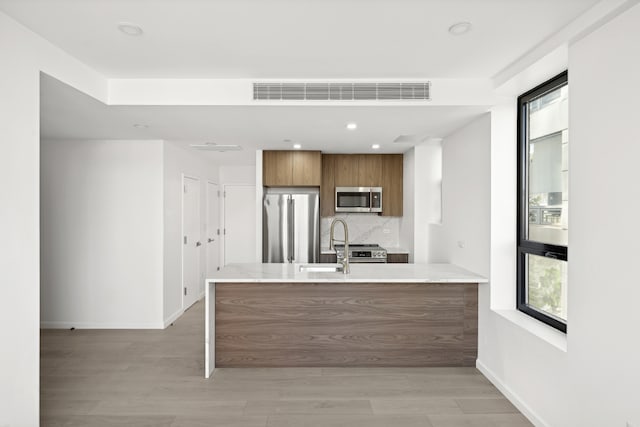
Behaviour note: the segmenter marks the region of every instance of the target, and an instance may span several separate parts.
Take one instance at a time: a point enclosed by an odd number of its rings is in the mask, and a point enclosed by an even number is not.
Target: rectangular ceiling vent
[[[409,83],[411,82],[383,83],[288,83],[264,83],[254,82],[253,87],[253,100],[308,101],[359,101],[372,100],[379,101],[392,100],[399,101],[430,100],[430,82]]]

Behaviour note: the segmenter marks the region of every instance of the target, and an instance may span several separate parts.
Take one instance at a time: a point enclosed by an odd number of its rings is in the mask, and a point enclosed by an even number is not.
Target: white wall
[[[638,171],[640,131],[638,124],[640,89],[637,82],[640,75],[640,6],[636,6],[600,29],[571,46],[569,52],[569,125],[570,129],[569,180],[571,194],[569,216],[569,314],[568,353],[573,401],[570,409],[572,426],[624,426],[627,420],[640,427],[640,311],[638,307],[640,288],[636,270],[640,253],[638,245],[638,214],[640,210],[640,193]]]
[[[39,304],[40,296],[39,237],[39,72],[43,71],[99,99],[106,99],[107,81],[94,71],[0,12],[0,115],[3,119],[0,130],[0,269],[3,301],[7,302],[0,312],[0,340],[4,350],[10,347],[11,351],[0,351],[0,425],[23,426],[37,425],[39,418]]]
[[[414,230],[415,220],[414,216],[415,198],[415,149],[412,148],[403,154],[403,216],[400,221],[399,240],[400,246],[409,251],[409,262],[414,262]]]
[[[220,166],[219,171],[219,179],[221,185],[228,184],[256,185],[256,167],[253,165],[248,165],[246,166]]]
[[[490,114],[485,115],[446,138],[443,143],[443,207],[442,226],[431,234],[432,255],[491,278],[491,285],[479,285],[479,333],[478,366],[536,425],[570,426],[566,410],[568,399],[566,353],[524,328],[523,324],[553,335],[549,328],[515,310],[515,246],[515,133],[509,132],[515,122],[515,116],[497,108]],[[549,424],[546,413],[555,412],[554,423]],[[515,109],[515,102],[508,105]]]
[[[552,77],[560,71],[553,66],[539,75],[537,81],[529,81],[510,97],[506,97],[491,110],[491,180],[490,209],[491,213],[490,290],[482,290],[479,296],[479,345],[477,366],[537,426],[572,426],[567,408],[569,396],[566,350],[566,337],[561,333],[516,310],[516,177],[517,172],[516,137],[516,96]],[[479,207],[469,205],[460,207],[466,210]]]
[[[441,215],[442,148],[440,139],[435,139],[416,146],[404,154],[403,199],[403,216],[400,222],[399,231],[400,246],[410,251],[409,262],[442,262],[443,260],[438,252],[433,250],[431,233],[437,233],[440,226]]]
[[[46,141],[42,147],[42,287],[41,322],[43,327],[114,328],[163,328],[182,314],[182,174],[200,179],[201,240],[205,238],[207,205],[206,182],[218,182],[218,167],[210,160],[170,142],[156,141]],[[200,259],[202,294],[206,268],[206,251],[202,250]]]
[[[446,260],[482,275],[488,276],[490,268],[490,189],[491,118],[489,114],[485,114],[471,123],[453,133],[444,140],[442,146],[443,171],[442,180],[442,215],[441,226],[433,230],[429,242],[431,257]]]
[[[246,247],[255,249],[251,252],[254,252],[255,262],[262,262],[262,238],[261,234],[262,226],[261,220],[262,216],[262,186],[256,184],[261,184],[261,175],[262,167],[261,160],[256,160],[257,165],[235,166],[220,166],[219,172],[220,186],[221,192],[226,185],[246,185],[255,186],[256,190],[255,198],[253,203],[247,205],[247,209],[255,210],[256,214],[253,226],[255,230],[252,238],[247,235],[243,237],[246,241]],[[221,221],[225,221],[225,201],[223,197],[220,207],[221,209],[220,217]],[[224,260],[224,252],[226,236],[222,235],[220,250]],[[256,159],[261,158],[261,151],[257,150],[256,155]]]
[[[569,184],[571,195],[569,215],[569,261],[568,332],[566,336],[514,310],[515,304],[515,99],[516,93],[492,110],[491,171],[491,300],[480,294],[480,329],[478,367],[539,426],[582,427],[640,425],[640,407],[638,403],[640,376],[637,356],[640,352],[637,327],[640,323],[640,315],[636,307],[640,292],[633,270],[638,252],[633,238],[639,205],[635,170],[640,151],[637,143],[640,134],[636,125],[638,89],[636,80],[640,72],[640,60],[634,55],[640,35],[640,6],[635,6],[569,46],[569,124],[571,143],[569,149]],[[537,81],[519,89],[521,93],[553,76],[562,69],[553,66],[539,70]]]
[[[163,314],[164,326],[168,325],[183,312],[182,299],[182,180],[183,174],[192,177],[199,178],[201,189],[200,205],[201,229],[201,241],[206,242],[207,195],[206,190],[207,181],[219,184],[219,170],[213,161],[208,159],[201,154],[191,152],[171,142],[165,141],[163,145],[164,160],[163,165],[164,223],[164,269]],[[204,293],[204,283],[206,271],[206,244],[203,244],[201,252],[200,269],[201,284],[200,293]]]
[[[162,141],[43,141],[41,147],[41,325],[50,328],[161,328],[162,309]]]

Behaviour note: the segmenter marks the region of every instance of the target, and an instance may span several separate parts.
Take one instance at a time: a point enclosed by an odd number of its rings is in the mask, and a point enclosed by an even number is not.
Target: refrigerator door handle
[[[291,227],[290,223],[291,219],[291,196],[287,195],[287,203],[287,214],[286,212],[287,218],[287,222],[286,237],[287,247],[286,262],[290,263],[291,261]]]
[[[291,204],[290,229],[290,262],[295,261],[295,229],[296,231],[295,222],[295,200],[292,196],[291,200]]]

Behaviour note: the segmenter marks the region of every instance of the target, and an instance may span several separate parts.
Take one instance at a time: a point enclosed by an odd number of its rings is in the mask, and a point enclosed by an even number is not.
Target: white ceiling
[[[0,0],[0,9],[108,78],[214,78],[331,79],[490,78],[592,6],[596,0],[179,0]],[[208,142],[241,144],[243,152],[202,153],[228,165],[254,163],[254,149],[288,149],[295,141],[305,148],[332,152],[371,152],[371,144],[381,144],[381,152],[404,152],[412,145],[391,142],[400,135],[417,135],[416,140],[431,137],[443,137],[487,111],[488,106],[291,106],[169,106],[165,107],[105,105],[47,76],[42,76],[41,134],[44,139],[162,139],[187,144]],[[117,23],[125,21],[140,25],[145,31],[141,37],[128,37],[117,30]],[[467,35],[451,36],[446,29],[458,21],[472,21],[473,28]],[[345,124],[354,121],[359,127],[355,132],[346,131]],[[133,127],[136,123],[148,124],[147,130]]]
[[[0,9],[42,36],[108,77],[225,78],[433,78],[491,77],[594,4],[595,0],[235,0],[0,0]],[[126,37],[115,28],[121,20],[138,24],[145,30],[142,37]],[[446,29],[460,20],[474,23],[471,32],[463,36],[451,36]]]
[[[161,107],[139,106],[108,106],[49,76],[41,75],[41,135],[43,140],[77,139],[160,139],[174,141],[186,146],[192,143],[214,142],[220,144],[240,144],[243,151],[221,153],[201,152],[222,164],[254,164],[256,149],[291,149],[294,143],[300,143],[304,149],[338,153],[357,152],[373,152],[371,145],[376,143],[381,145],[380,153],[404,152],[414,144],[392,142],[399,135],[416,135],[418,140],[446,135],[487,111],[487,107],[383,106],[353,107],[331,106],[171,106]],[[350,122],[357,122],[358,130],[348,131],[345,125]],[[135,128],[133,124],[144,124],[150,126],[145,129]]]

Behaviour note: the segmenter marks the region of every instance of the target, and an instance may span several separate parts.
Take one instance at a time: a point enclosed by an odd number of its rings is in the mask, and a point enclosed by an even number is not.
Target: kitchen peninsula
[[[252,264],[229,264],[206,281],[205,375],[208,379],[215,367],[405,366],[474,366],[477,353],[477,286],[488,279],[451,264],[351,264],[351,273],[307,271],[299,264]],[[324,264],[312,264],[315,269]]]

